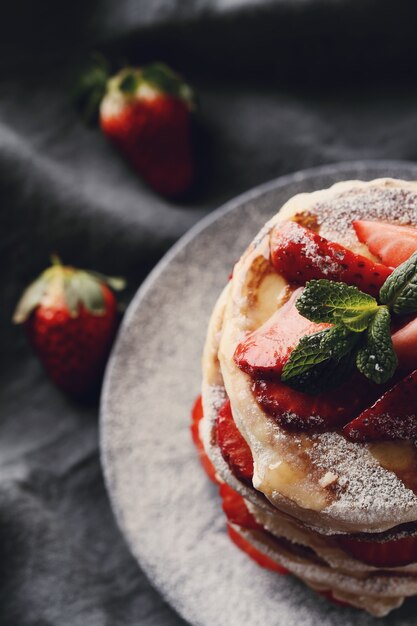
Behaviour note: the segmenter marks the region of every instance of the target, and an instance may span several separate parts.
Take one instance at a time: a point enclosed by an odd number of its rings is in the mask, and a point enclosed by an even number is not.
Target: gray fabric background
[[[18,0],[3,5],[0,32],[0,267],[2,288],[0,388],[0,623],[4,626],[97,626],[181,624],[151,587],[129,554],[113,520],[100,469],[97,444],[97,404],[82,405],[69,401],[51,386],[27,346],[21,331],[10,324],[13,307],[23,286],[46,265],[50,251],[57,251],[66,262],[128,277],[128,299],[157,260],[176,239],[207,212],[238,193],[281,174],[322,163],[365,158],[417,159],[417,45],[413,1],[347,0],[92,0],[67,2]],[[139,62],[161,58],[183,72],[200,93],[203,176],[194,195],[185,204],[171,204],[154,195],[142,184],[96,130],[84,127],[69,104],[69,89],[78,66],[91,49],[101,49],[114,59],[125,58]]]

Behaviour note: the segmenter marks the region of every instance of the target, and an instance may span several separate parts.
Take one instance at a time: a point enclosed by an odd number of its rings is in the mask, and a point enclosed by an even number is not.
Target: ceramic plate
[[[139,290],[128,310],[107,370],[101,406],[101,439],[103,468],[114,512],[131,550],[152,582],[182,617],[195,626],[301,626],[333,626],[337,623],[347,626],[368,626],[376,623],[414,626],[417,601],[412,600],[383,620],[376,620],[359,611],[340,608],[323,600],[291,576],[280,576],[260,568],[233,545],[228,538],[217,492],[201,469],[189,435],[190,412],[200,386],[200,359],[208,320],[213,306],[236,260],[262,225],[294,194],[325,188],[340,180],[355,179],[366,180],[386,176],[417,180],[417,164],[381,161],[341,164],[309,170],[283,177],[244,194],[213,213],[185,235],[160,262]]]

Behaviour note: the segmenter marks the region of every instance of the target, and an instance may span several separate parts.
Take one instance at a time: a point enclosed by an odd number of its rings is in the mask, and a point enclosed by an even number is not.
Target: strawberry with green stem
[[[117,301],[112,290],[121,290],[124,286],[124,281],[119,278],[112,278],[62,265],[57,257],[53,257],[52,266],[47,269],[26,289],[17,305],[13,318],[15,324],[24,324],[30,342],[52,380],[66,393],[78,397],[86,395],[100,380],[118,325]]]
[[[105,62],[99,61],[84,76],[75,95],[77,101],[88,117],[92,118],[98,109],[100,126],[104,134],[119,150],[144,180],[158,193],[169,198],[176,198],[185,194],[191,186],[194,178],[194,167],[192,145],[192,113],[195,107],[194,95],[189,85],[166,65],[161,63],[155,63],[138,68],[127,66],[111,77]]]

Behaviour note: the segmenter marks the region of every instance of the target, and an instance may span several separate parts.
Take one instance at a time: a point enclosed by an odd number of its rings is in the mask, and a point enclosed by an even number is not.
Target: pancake
[[[400,567],[378,568],[351,557],[338,543],[338,536],[365,533],[373,538],[391,529],[395,539],[397,526],[417,521],[417,498],[413,489],[416,485],[407,478],[417,466],[415,447],[408,442],[386,442],[369,445],[347,441],[339,432],[287,432],[266,414],[253,397],[250,376],[239,369],[233,359],[236,347],[248,334],[261,326],[287,301],[292,288],[271,264],[269,246],[271,232],[287,220],[294,220],[347,247],[356,253],[373,258],[366,247],[358,242],[351,224],[352,219],[373,219],[417,226],[417,183],[387,179],[380,179],[372,182],[351,181],[337,184],[328,190],[295,196],[267,223],[246,250],[234,268],[232,279],[221,294],[211,317],[203,358],[203,399],[204,417],[200,425],[201,438],[219,477],[244,497],[248,508],[265,532],[237,528],[243,536],[316,590],[332,592],[335,597],[378,616],[385,615],[403,602],[404,598],[417,593],[417,564],[413,563]],[[215,422],[219,408],[227,397],[230,401],[234,422],[250,448],[254,463],[253,486],[236,479],[224,459],[216,441]]]

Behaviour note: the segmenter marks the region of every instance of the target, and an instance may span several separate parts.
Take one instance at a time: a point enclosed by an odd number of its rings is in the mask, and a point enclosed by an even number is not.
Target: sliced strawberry
[[[417,317],[416,317],[397,330],[396,329],[392,335],[393,346],[398,358],[399,366],[402,369],[410,371],[417,368]]]
[[[217,441],[223,457],[234,475],[239,479],[252,485],[253,467],[253,460],[250,448],[238,429],[234,421],[229,400],[227,400],[222,406],[219,411],[216,422],[216,433]]]
[[[417,229],[410,226],[391,224],[386,222],[362,220],[355,220],[353,223],[359,241],[367,245],[371,253],[379,257],[384,264],[395,268],[409,258],[417,249]]]
[[[365,256],[357,255],[339,244],[330,241],[292,221],[285,223],[274,229],[271,235],[271,258],[274,266],[288,281],[303,285],[311,279],[325,279],[344,282],[350,285],[354,285],[363,291],[377,297],[381,287],[393,269],[379,263],[375,263]]]
[[[230,487],[224,483],[220,485],[219,491],[222,501],[222,507],[228,521],[228,533],[233,542],[261,566],[283,574],[287,573],[287,570],[268,557],[258,550],[241,535],[238,531],[233,528],[232,524],[239,526],[239,527],[251,530],[263,531],[263,527],[257,523],[254,517],[249,511],[242,496],[236,492]]]
[[[340,546],[347,552],[356,559],[360,561],[376,567],[400,567],[417,561],[417,533],[392,540],[382,538],[382,540],[369,539],[363,536],[345,535],[341,535],[337,540]]]
[[[356,441],[365,441],[399,439],[413,439],[417,437],[417,369],[381,396],[371,407],[366,409],[356,418],[344,427],[344,434],[350,439]]]
[[[304,290],[300,287],[292,294],[290,299],[280,308],[276,312],[269,320],[237,346],[234,356],[235,363],[244,371],[253,376],[261,376],[271,373],[280,375],[284,366],[288,359],[290,354],[303,336],[312,334],[330,326],[329,324],[317,324],[300,315],[295,306],[295,302]]]
[[[242,496],[235,491],[225,483],[220,485],[219,492],[222,499],[222,508],[229,522],[236,524],[244,528],[258,530],[263,530],[263,527],[257,523],[253,515],[249,511]]]
[[[192,413],[191,433],[193,441],[197,448],[201,463],[208,476],[214,483],[219,484],[216,475],[216,471],[205,451],[199,432],[199,424],[203,416],[202,398],[199,396],[196,401],[193,408]]]
[[[237,547],[243,551],[260,566],[266,569],[268,569],[280,574],[286,574],[289,572],[285,568],[277,563],[272,559],[257,549],[236,530],[234,529],[232,525],[228,524],[228,533],[230,538]]]
[[[351,379],[335,390],[314,396],[292,389],[280,381],[258,380],[253,383],[253,391],[257,401],[265,411],[271,416],[284,428],[290,430],[306,430],[337,427],[344,424],[377,397],[378,391],[378,386],[364,378],[359,373],[355,373]]]

